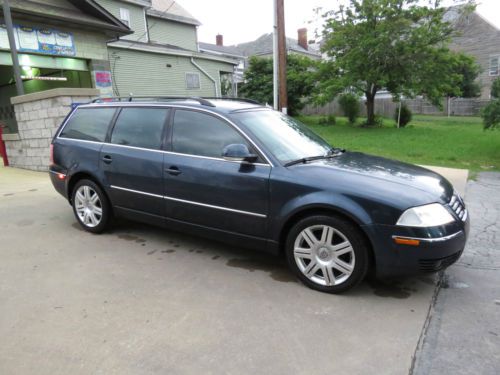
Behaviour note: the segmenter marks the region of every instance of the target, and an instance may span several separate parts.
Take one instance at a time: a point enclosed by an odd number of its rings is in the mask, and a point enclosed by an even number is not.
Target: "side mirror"
[[[258,156],[254,154],[251,154],[247,146],[243,144],[230,144],[223,148],[222,155],[225,160],[243,162],[247,162],[251,163],[256,161],[258,158]]]

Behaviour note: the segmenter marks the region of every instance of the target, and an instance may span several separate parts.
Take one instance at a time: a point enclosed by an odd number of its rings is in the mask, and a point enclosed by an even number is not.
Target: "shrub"
[[[339,104],[341,107],[344,114],[348,119],[351,124],[355,123],[357,118],[359,115],[359,99],[355,94],[347,93],[340,96],[339,100]]]
[[[482,111],[482,114],[484,129],[494,129],[500,127],[500,99],[496,99],[488,104]]]
[[[363,127],[379,127],[383,126],[383,116],[376,114],[375,113],[374,118],[372,123],[368,123],[368,120],[362,122],[361,125]]]
[[[394,118],[396,122],[396,126],[398,123],[398,117],[399,119],[399,126],[401,127],[405,127],[412,119],[412,113],[410,109],[408,108],[406,104],[402,104],[401,109],[401,114],[399,114],[399,107],[396,108]]]
[[[498,78],[494,81],[493,82],[491,90],[491,97],[493,98],[500,99],[500,78]]]
[[[335,125],[336,123],[336,118],[334,115],[330,114],[330,115],[319,118],[318,123],[318,124],[323,125]]]

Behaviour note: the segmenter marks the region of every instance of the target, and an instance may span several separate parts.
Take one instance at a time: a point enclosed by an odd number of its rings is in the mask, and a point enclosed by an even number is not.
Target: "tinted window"
[[[115,112],[115,108],[84,108],[82,109],[77,109],[61,132],[60,137],[85,140],[91,141],[102,142],[105,140],[108,127]]]
[[[213,116],[191,111],[177,110],[175,114],[172,141],[172,147],[174,152],[196,155],[221,158],[223,148],[230,144],[244,144],[248,146],[248,144],[240,134],[226,123]]]
[[[154,149],[160,149],[162,141],[163,128],[169,111],[168,109],[156,108],[124,108],[120,113],[114,127],[111,139],[111,143],[123,145]]]

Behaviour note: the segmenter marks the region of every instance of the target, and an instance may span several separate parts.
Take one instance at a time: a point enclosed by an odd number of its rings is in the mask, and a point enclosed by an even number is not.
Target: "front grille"
[[[451,209],[457,216],[460,220],[465,221],[466,221],[468,213],[464,203],[462,199],[459,195],[455,193],[448,204]]]
[[[419,267],[421,271],[426,272],[436,272],[441,270],[449,266],[457,261],[463,252],[461,251],[446,257],[435,259],[419,259]]]

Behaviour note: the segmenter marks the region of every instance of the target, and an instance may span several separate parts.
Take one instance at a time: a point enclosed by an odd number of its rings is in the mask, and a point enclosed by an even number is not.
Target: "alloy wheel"
[[[91,187],[86,185],[81,185],[77,190],[75,196],[75,207],[76,213],[80,221],[86,226],[92,228],[98,226],[102,219],[103,214],[103,210],[101,201],[97,192]]]
[[[295,239],[293,253],[296,264],[303,275],[316,284],[324,286],[330,286],[342,284],[349,278],[354,270],[355,264],[355,254],[352,245],[345,235],[338,230],[330,226],[324,225],[313,225],[302,230]]]

